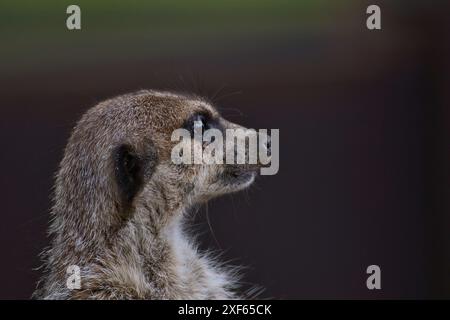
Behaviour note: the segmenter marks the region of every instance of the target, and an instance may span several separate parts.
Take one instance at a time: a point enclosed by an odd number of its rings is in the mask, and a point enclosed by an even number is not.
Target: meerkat
[[[43,253],[43,274],[32,297],[39,299],[235,299],[243,297],[238,293],[237,278],[233,272],[199,251],[185,230],[184,219],[189,209],[216,196],[241,190],[251,185],[257,174],[256,166],[228,165],[176,165],[171,160],[171,134],[175,128],[192,129],[194,121],[201,121],[204,126],[221,130],[241,127],[222,118],[216,109],[204,99],[189,95],[149,90],[145,90],[120,96],[100,103],[87,111],[76,125],[66,147],[56,179],[49,235],[52,239],[49,247]],[[80,268],[80,289],[69,289],[67,285],[67,268],[74,265]]]

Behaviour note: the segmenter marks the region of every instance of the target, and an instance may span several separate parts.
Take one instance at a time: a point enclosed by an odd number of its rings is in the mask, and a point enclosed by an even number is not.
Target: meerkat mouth
[[[238,168],[235,168],[231,169],[225,170],[224,175],[223,173],[222,180],[224,180],[227,184],[234,185],[250,185],[256,177],[257,175],[257,170],[252,170],[246,169],[248,170]]]

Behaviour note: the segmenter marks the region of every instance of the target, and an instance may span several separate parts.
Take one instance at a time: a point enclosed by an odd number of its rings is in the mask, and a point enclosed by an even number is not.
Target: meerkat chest
[[[226,273],[221,271],[215,266],[214,262],[207,257],[200,254],[196,248],[187,241],[182,233],[172,235],[171,241],[172,263],[173,261],[172,270],[173,281],[169,281],[172,285],[173,291],[175,298],[190,299],[223,299],[230,298],[234,295],[226,289],[231,287],[233,281]]]

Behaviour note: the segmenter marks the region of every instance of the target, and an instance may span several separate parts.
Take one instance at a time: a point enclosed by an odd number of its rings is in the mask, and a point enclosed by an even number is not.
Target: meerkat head
[[[175,164],[172,158],[173,149],[177,142],[173,141],[172,136],[175,129],[183,128],[191,133],[198,124],[205,129],[216,129],[225,134],[226,129],[236,129],[241,127],[222,118],[216,109],[204,100],[198,98],[176,94],[152,91],[142,91],[137,93],[120,96],[103,102],[89,110],[77,124],[66,148],[60,171],[57,177],[54,212],[66,211],[67,207],[78,206],[78,212],[67,217],[78,230],[96,228],[100,233],[116,227],[117,222],[137,214],[145,215],[150,210],[160,224],[192,205],[219,195],[244,189],[252,183],[257,173],[258,165],[212,164]]]

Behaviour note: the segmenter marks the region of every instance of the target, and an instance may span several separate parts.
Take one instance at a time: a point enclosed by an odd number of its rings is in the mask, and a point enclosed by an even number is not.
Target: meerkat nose
[[[266,157],[271,157],[271,135],[272,134],[268,133],[266,134],[265,135],[265,139],[264,143],[260,144],[260,146],[263,150],[262,151],[268,156]]]
[[[267,152],[267,154],[270,158],[271,154],[271,136],[269,132],[267,135],[267,139],[264,145],[265,148]]]

